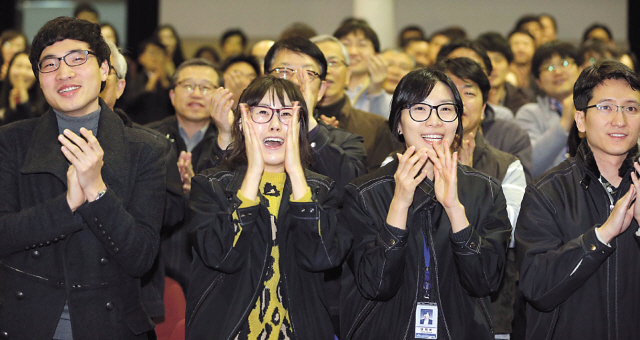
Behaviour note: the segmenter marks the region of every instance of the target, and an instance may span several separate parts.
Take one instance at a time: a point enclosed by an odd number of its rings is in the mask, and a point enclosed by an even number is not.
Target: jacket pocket
[[[203,303],[215,288],[216,286],[222,282],[224,278],[224,274],[220,274],[219,277],[218,275],[205,291],[198,301],[186,325],[189,326],[194,319]]]
[[[154,329],[155,325],[141,305],[134,309],[129,311],[125,313],[124,318],[127,325],[135,335],[140,335]]]

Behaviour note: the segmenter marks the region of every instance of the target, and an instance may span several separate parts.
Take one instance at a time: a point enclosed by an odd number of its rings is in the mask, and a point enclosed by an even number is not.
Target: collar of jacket
[[[66,185],[67,181],[66,174],[70,164],[60,149],[61,145],[58,141],[58,126],[54,110],[50,109],[38,119],[30,141],[23,165],[20,170],[20,174],[51,173]],[[100,97],[99,102],[101,110],[98,126],[97,139],[104,152],[102,172],[103,178],[110,178],[108,185],[115,185],[128,182],[130,164],[124,134],[124,124],[121,118],[109,108]]]
[[[592,174],[594,178],[598,179],[600,176],[600,172],[596,161],[592,151],[589,146],[586,138],[583,138],[579,146],[575,157],[581,159],[585,165],[587,172]],[[637,144],[627,153],[628,154],[618,170],[618,175],[623,178],[628,175],[633,167],[633,162],[638,158],[639,148]],[[589,185],[588,173],[581,183],[584,189]]]

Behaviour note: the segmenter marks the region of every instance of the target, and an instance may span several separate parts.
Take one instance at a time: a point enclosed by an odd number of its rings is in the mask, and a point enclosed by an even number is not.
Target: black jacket
[[[52,339],[64,305],[68,302],[74,339],[133,339],[145,336],[154,326],[141,304],[139,279],[151,266],[159,248],[159,235],[165,191],[164,187],[165,173],[162,145],[154,135],[144,131],[125,127],[121,119],[100,100],[101,109],[97,137],[104,152],[102,175],[108,189],[103,197],[91,203],[85,203],[72,214],[66,199],[68,162],[60,150],[57,120],[52,109],[39,118],[17,122],[0,128],[0,280],[0,334],[8,333],[8,339]]]
[[[423,234],[431,252],[432,292],[430,301],[437,301],[439,307],[438,339],[493,339],[489,310],[489,294],[497,289],[501,281],[511,227],[507,215],[505,199],[498,182],[466,166],[458,165],[458,189],[459,197],[471,226],[453,235],[450,222],[443,208],[436,200],[433,188],[427,181],[422,182],[416,190],[413,203],[408,212],[407,229],[401,236],[385,222],[395,189],[394,175],[398,164],[395,160],[379,170],[359,178],[347,186],[344,205],[339,218],[340,224],[351,228],[354,239],[353,249],[348,258],[343,275],[341,317],[341,339],[413,339],[415,312],[418,295],[422,290],[424,269]]]
[[[221,166],[214,169],[208,169],[193,178],[187,223],[196,255],[192,264],[192,279],[188,290],[186,320],[187,339],[233,339],[247,318],[262,290],[267,267],[267,258],[271,251],[271,224],[265,198],[261,196],[261,205],[239,209],[240,202],[236,195],[242,183],[247,168],[233,170]],[[288,309],[293,328],[294,338],[302,340],[313,339],[333,339],[333,329],[325,306],[323,290],[323,271],[340,265],[351,244],[351,238],[344,228],[339,228],[336,222],[336,213],[339,197],[332,180],[306,170],[307,181],[312,191],[312,203],[291,203],[288,199],[291,193],[291,186],[288,178],[284,189],[277,222],[278,235],[280,246],[280,270],[285,289],[281,292],[284,305]],[[236,209],[238,218],[234,221],[232,214]]]
[[[625,232],[612,240],[609,247],[598,240],[594,230],[607,220],[613,204],[629,190],[631,183],[632,162],[637,158],[638,151],[637,146],[630,151],[619,172],[623,179],[612,199],[599,181],[600,171],[585,139],[580,146],[576,157],[564,161],[528,186],[523,200],[516,231],[516,247],[521,265],[520,288],[528,301],[527,312],[527,339],[636,339],[640,333],[640,323],[634,321],[640,313],[640,260],[640,248],[637,242],[638,221],[632,219],[631,224]]]

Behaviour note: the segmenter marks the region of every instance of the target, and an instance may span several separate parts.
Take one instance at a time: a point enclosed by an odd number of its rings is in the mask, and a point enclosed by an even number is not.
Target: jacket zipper
[[[360,314],[361,316],[360,318],[356,319],[356,321],[348,333],[346,337],[347,339],[351,339],[360,329],[360,328],[365,322],[371,314],[374,308],[378,305],[378,301],[369,300]]]
[[[198,302],[193,312],[190,317],[188,322],[187,325],[190,325],[193,320],[195,317],[204,300],[210,293],[222,280],[224,276],[224,274],[220,274],[209,286],[205,291],[198,301]]]
[[[416,292],[414,296],[413,307],[414,305],[414,311],[417,303],[418,295],[420,291],[421,287],[421,281],[423,276],[419,273],[424,269],[420,261],[417,261],[417,271],[419,274],[417,275],[416,284]],[[410,318],[406,328],[404,338],[402,339],[407,339],[413,320],[414,314],[413,310],[410,314]],[[426,240],[426,236],[423,230],[422,234],[423,238],[423,241]],[[422,222],[424,219],[424,215],[423,217],[424,212],[422,212]]]
[[[447,324],[445,315],[440,295],[439,287],[438,268],[438,261],[436,256],[435,245],[433,240],[431,213],[427,211],[428,223],[427,228],[428,234],[428,238],[429,244],[432,250],[432,258],[434,265],[435,283],[435,287],[438,287],[436,296],[440,311],[439,315],[443,316],[442,317],[444,326],[447,333],[448,338],[451,339],[451,335]]]

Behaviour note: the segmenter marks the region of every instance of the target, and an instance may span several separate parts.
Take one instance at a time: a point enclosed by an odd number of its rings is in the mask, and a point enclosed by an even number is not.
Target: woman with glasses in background
[[[244,91],[235,110],[232,128],[233,142],[222,164],[193,177],[187,221],[187,226],[195,251],[187,299],[186,330],[187,339],[289,339],[333,339],[333,327],[324,303],[323,271],[339,266],[349,250],[351,238],[336,222],[336,211],[339,199],[331,179],[306,170],[310,157],[308,137],[308,113],[302,94],[294,83],[272,76],[256,78]]]
[[[505,199],[498,182],[473,169],[457,163],[457,150],[461,143],[463,103],[454,83],[443,72],[420,69],[409,73],[400,81],[393,95],[389,123],[393,133],[405,147],[404,153],[380,169],[357,179],[347,185],[344,206],[339,218],[339,224],[350,227],[354,239],[353,250],[349,256],[343,276],[341,307],[341,339],[493,339],[489,308],[489,294],[497,290],[501,281],[511,229],[507,215]]]

